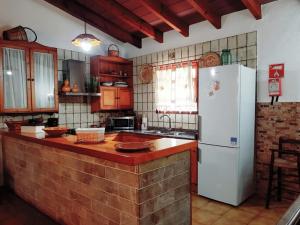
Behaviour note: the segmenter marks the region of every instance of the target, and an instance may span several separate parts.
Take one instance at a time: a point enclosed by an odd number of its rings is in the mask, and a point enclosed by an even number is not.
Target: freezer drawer
[[[198,194],[202,196],[233,205],[239,205],[238,194],[238,148],[232,148],[216,146],[200,144],[199,147],[198,177]]]

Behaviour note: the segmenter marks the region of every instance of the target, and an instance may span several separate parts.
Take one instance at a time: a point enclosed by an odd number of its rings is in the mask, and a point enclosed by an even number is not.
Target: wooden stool
[[[277,168],[277,200],[281,202],[282,188],[282,169],[296,169],[298,170],[298,174],[299,184],[300,186],[300,139],[295,139],[280,137],[279,140],[279,146],[278,150],[272,149],[270,150],[272,151],[270,164],[269,169],[269,178],[267,194],[265,208],[269,208],[270,201],[272,192],[273,179],[274,173],[274,168]],[[284,158],[284,156],[293,156],[297,159],[295,160],[291,160],[291,158],[287,159]],[[279,153],[277,157],[275,157],[275,153]],[[287,150],[286,145],[290,146]]]

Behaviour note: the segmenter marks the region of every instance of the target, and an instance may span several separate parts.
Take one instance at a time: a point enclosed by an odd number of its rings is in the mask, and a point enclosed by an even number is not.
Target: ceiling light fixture
[[[101,44],[101,41],[93,35],[86,32],[86,21],[84,24],[84,34],[81,34],[77,36],[77,37],[72,40],[72,44],[78,47],[81,47],[83,50],[88,51],[93,47],[98,46]]]

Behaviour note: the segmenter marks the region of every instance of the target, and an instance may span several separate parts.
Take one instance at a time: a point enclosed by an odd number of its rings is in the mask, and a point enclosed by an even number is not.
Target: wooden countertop
[[[67,135],[65,136],[52,138],[48,137],[38,137],[34,134],[9,132],[4,129],[0,130],[0,135],[17,138],[27,141],[30,141],[39,144],[63,149],[69,151],[100,158],[128,165],[136,165],[141,164],[177,153],[193,149],[197,147],[197,142],[192,140],[188,140],[169,138],[165,138],[149,135],[142,135],[130,133],[114,133],[105,135],[105,141],[99,144],[76,144],[76,136],[72,135]],[[120,152],[115,149],[115,144],[122,142],[131,142],[129,141],[138,142],[142,142],[146,141],[151,142],[153,147],[149,150],[145,150],[143,151],[130,153],[126,152]]]

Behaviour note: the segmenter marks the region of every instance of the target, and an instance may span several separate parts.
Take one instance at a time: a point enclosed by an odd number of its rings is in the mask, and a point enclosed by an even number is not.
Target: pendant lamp
[[[101,44],[101,41],[93,35],[86,32],[86,21],[84,24],[84,34],[81,34],[77,36],[77,37],[72,40],[72,44],[78,47],[81,47],[83,50],[88,51],[93,47],[98,46]]]

